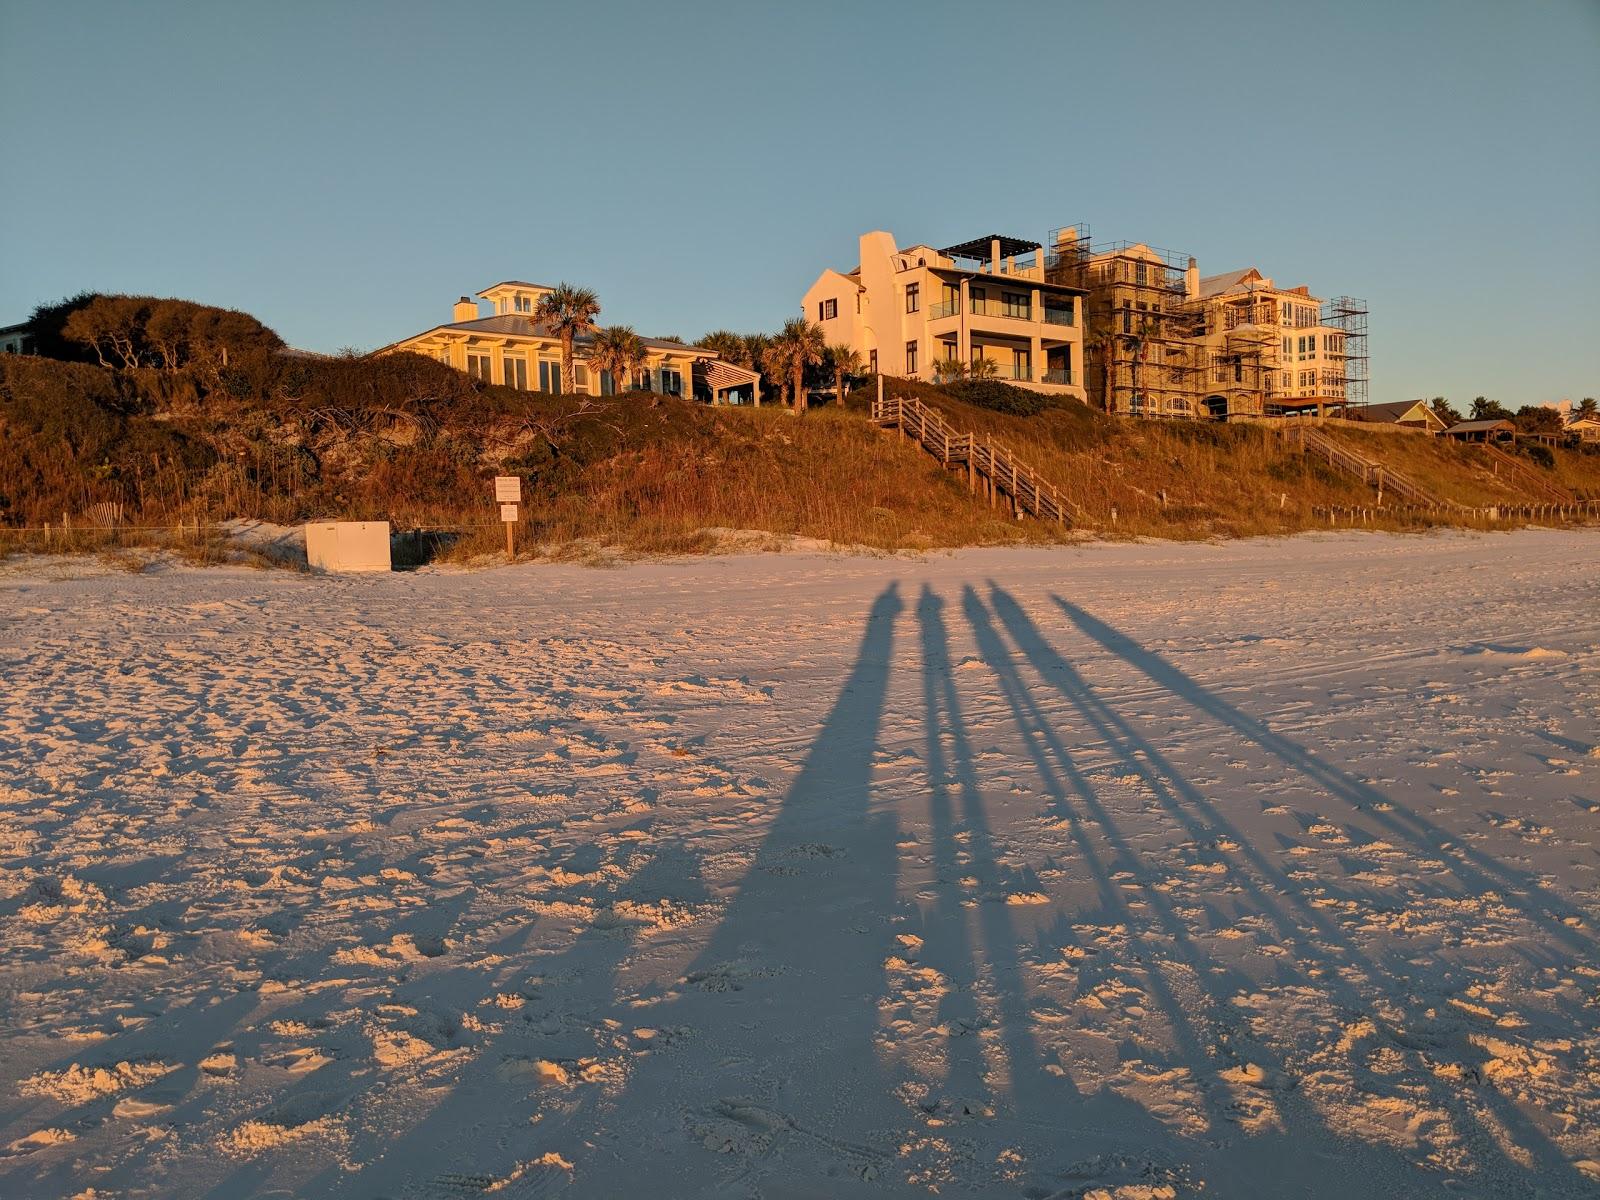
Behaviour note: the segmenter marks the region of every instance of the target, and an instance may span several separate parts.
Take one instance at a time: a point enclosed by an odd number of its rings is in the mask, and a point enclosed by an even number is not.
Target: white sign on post
[[[500,504],[501,521],[505,523],[515,523],[518,519],[518,505],[514,503]]]
[[[494,479],[495,501],[504,504],[515,504],[521,502],[521,477],[505,477],[501,476]],[[516,519],[514,517],[504,519]]]

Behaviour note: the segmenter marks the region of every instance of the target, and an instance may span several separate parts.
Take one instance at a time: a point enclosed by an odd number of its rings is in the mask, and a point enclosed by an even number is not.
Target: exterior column
[[[959,283],[959,292],[958,357],[964,365],[971,362],[971,345],[969,287],[969,280],[964,276]]]

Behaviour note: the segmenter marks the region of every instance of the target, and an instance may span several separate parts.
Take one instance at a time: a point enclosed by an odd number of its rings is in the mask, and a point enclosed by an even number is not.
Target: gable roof
[[[1482,432],[1492,431],[1503,428],[1508,429],[1516,429],[1512,422],[1502,419],[1466,420],[1451,426],[1447,431],[1452,434],[1459,433]]]
[[[538,289],[548,291],[554,290],[552,285],[513,280],[508,280],[497,283],[480,290],[477,295],[482,296],[492,291],[506,287],[516,287]]]
[[[1263,278],[1256,268],[1251,267],[1201,278],[1199,286],[1201,297],[1209,297],[1233,289],[1253,275],[1258,281]]]
[[[1356,419],[1377,422],[1398,422],[1409,413],[1420,407],[1425,415],[1424,420],[1431,424],[1435,422],[1443,429],[1445,423],[1423,399],[1373,404],[1352,408],[1352,414]]]

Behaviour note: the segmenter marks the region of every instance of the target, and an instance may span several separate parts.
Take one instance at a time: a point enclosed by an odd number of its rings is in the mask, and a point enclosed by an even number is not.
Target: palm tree
[[[768,334],[756,333],[742,336],[743,355],[738,361],[739,365],[761,372],[763,376],[760,386],[756,389],[755,404],[760,407],[762,394],[779,395],[781,376],[768,365],[769,352],[772,339]]]
[[[848,346],[842,344],[829,347],[827,353],[829,364],[834,372],[836,386],[834,404],[843,407],[844,399],[844,389],[846,378],[859,374],[862,367],[862,361],[858,352]]]
[[[563,388],[569,394],[576,391],[573,347],[576,338],[595,330],[595,318],[600,314],[600,304],[597,295],[591,290],[563,282],[541,297],[534,308],[534,322],[543,324],[560,339]]]
[[[746,338],[742,335],[726,330],[717,330],[706,333],[694,342],[695,347],[715,351],[721,359],[733,364],[747,367],[751,366],[749,345]]]
[[[806,370],[821,363],[826,353],[827,345],[821,328],[799,316],[787,321],[778,335],[772,339],[763,362],[779,378],[787,374],[791,405],[797,414],[802,413],[805,407],[804,378]]]
[[[966,368],[966,376],[972,380],[993,379],[998,378],[999,370],[998,361],[981,354],[975,354]]]
[[[1114,332],[1102,329],[1094,333],[1085,343],[1085,350],[1093,351],[1099,359],[1102,370],[1102,399],[1104,411],[1108,413],[1114,413],[1115,350],[1117,342],[1117,336]]]
[[[1141,321],[1133,333],[1123,335],[1122,342],[1132,350],[1132,388],[1133,396],[1138,399],[1142,410],[1148,411],[1150,406],[1144,403],[1144,399],[1140,390],[1140,369],[1144,362],[1150,342],[1157,336],[1159,326],[1152,320],[1148,318]]]
[[[646,360],[646,351],[642,340],[631,327],[619,325],[597,329],[589,342],[588,361],[591,372],[608,372],[613,380],[615,394],[620,394],[628,389],[634,376],[643,366]]]
[[[1600,407],[1594,397],[1584,397],[1576,407],[1575,416],[1580,419],[1594,420],[1600,412]]]
[[[936,383],[945,384],[957,382],[967,377],[969,369],[966,364],[955,358],[947,358],[934,361],[933,370]]]

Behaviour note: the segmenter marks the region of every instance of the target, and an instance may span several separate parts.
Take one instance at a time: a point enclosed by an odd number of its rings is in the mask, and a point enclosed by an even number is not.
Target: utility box
[[[307,562],[310,568],[333,572],[386,572],[392,570],[389,522],[322,522],[305,525]]]

